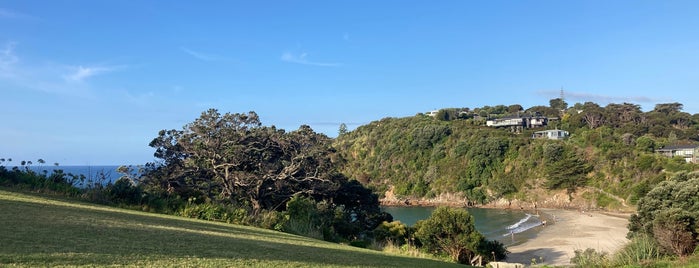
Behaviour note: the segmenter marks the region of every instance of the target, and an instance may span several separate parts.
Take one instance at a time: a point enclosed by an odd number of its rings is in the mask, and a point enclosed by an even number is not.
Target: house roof
[[[564,130],[554,129],[553,130],[549,130],[537,131],[534,133],[541,133],[556,132],[562,131],[564,132],[568,132]]]
[[[658,149],[658,151],[670,151],[686,149],[694,149],[699,147],[699,145],[669,145],[662,148]]]

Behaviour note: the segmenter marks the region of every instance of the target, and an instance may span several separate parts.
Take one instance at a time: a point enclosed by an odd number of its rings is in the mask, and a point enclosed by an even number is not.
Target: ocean
[[[116,171],[119,165],[86,166],[72,166],[38,165],[31,165],[30,169],[38,173],[42,173],[45,171],[49,174],[53,173],[54,170],[63,170],[64,173],[69,173],[75,175],[85,175],[85,183],[90,182],[103,184],[104,185],[108,183],[113,182],[120,178],[123,175]],[[75,185],[80,187],[85,185]],[[8,167],[10,170],[12,167]]]
[[[535,237],[541,229],[542,222],[539,217],[530,211],[516,210],[493,209],[477,208],[467,208],[468,212],[473,216],[476,229],[484,235],[487,239],[500,241],[507,246],[517,245],[525,242]],[[407,225],[412,226],[419,220],[425,219],[429,217],[435,208],[431,207],[383,207],[384,211],[389,213],[393,216],[394,220],[398,220]]]

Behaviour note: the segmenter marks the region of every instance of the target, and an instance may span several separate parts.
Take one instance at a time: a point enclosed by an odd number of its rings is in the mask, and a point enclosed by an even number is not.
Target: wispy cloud
[[[10,68],[18,61],[18,57],[15,55],[14,50],[16,43],[12,42],[8,42],[8,44],[7,42],[1,51],[0,49],[0,70],[6,70]]]
[[[342,37],[343,40],[345,41],[349,41],[350,39],[350,35],[348,33],[344,33]]]
[[[0,19],[34,19],[35,17],[30,15],[11,10],[2,8],[0,8]]]
[[[80,97],[94,97],[90,85],[87,80],[92,77],[126,67],[124,66],[76,66],[53,63],[43,63],[23,62],[21,56],[14,51],[17,46],[15,42],[9,42],[0,47],[0,84],[17,90],[28,90],[44,92],[53,94],[66,95]]]
[[[204,61],[224,61],[228,60],[227,58],[219,55],[211,54],[193,50],[185,47],[180,47],[181,50],[187,54],[194,57],[195,58]]]
[[[75,82],[82,82],[89,78],[97,75],[115,70],[118,67],[89,67],[77,66],[67,67],[74,70],[70,74],[64,75],[64,79],[68,81]]]
[[[337,67],[342,65],[341,63],[337,63],[321,62],[312,61],[307,58],[308,54],[306,53],[302,53],[297,55],[289,52],[284,52],[281,57],[281,60],[287,62],[308,65],[327,67]]]
[[[663,99],[646,96],[614,96],[598,94],[582,92],[578,92],[564,91],[564,98],[575,101],[589,101],[605,103],[626,102],[630,102],[651,103],[660,101],[664,101]],[[560,91],[548,90],[541,90],[536,93],[547,96],[554,96],[558,97],[560,95]]]

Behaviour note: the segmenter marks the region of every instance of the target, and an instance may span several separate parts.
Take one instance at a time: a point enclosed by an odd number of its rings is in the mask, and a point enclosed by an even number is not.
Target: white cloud
[[[36,17],[29,15],[14,11],[6,9],[0,8],[0,19],[32,19]]]
[[[67,67],[74,70],[70,74],[63,76],[67,81],[76,82],[82,82],[86,79],[103,73],[112,71],[117,67],[89,67],[78,66],[74,67]]]
[[[350,39],[350,35],[348,33],[344,33],[342,37],[343,40],[345,41],[349,41]]]
[[[7,42],[0,50],[0,85],[7,88],[17,90],[29,90],[55,94],[90,98],[94,97],[90,84],[86,81],[91,77],[124,68],[126,66],[75,66],[53,63],[43,63],[23,62],[21,56],[15,53],[16,43],[12,42]]]
[[[224,57],[217,55],[205,53],[198,51],[192,50],[185,47],[180,47],[181,50],[197,59],[204,61],[224,61],[228,60]]]
[[[288,52],[286,52],[282,54],[281,59],[282,61],[306,65],[320,66],[327,67],[335,67],[343,65],[340,63],[335,63],[319,62],[311,61],[307,59],[308,54],[307,53],[303,53],[296,55],[292,53]]]
[[[596,94],[592,93],[578,92],[564,91],[564,98],[575,101],[588,101],[605,103],[626,102],[632,102],[651,103],[653,102],[664,101],[660,99],[652,97],[644,96],[615,96]],[[552,96],[559,97],[561,91],[546,90],[543,90],[536,92],[541,95]]]

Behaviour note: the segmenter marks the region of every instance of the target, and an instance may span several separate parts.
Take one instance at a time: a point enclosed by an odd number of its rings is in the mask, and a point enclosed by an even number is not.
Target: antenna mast
[[[560,94],[560,99],[563,100],[564,100],[564,92],[563,87],[561,87]]]

